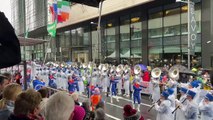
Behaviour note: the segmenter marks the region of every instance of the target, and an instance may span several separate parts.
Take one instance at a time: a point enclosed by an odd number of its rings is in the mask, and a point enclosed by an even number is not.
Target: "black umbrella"
[[[68,1],[73,2],[81,4],[83,4],[94,7],[98,7],[100,2],[104,0],[65,0]]]
[[[3,12],[0,12],[0,58],[1,56],[0,63],[0,68],[3,68],[12,66],[17,64],[21,62],[21,58],[20,47],[19,41],[12,26],[8,20],[5,16]]]
[[[176,65],[173,67],[177,67],[179,69],[179,73],[182,74],[191,75],[196,76],[196,74],[184,66],[182,65]]]

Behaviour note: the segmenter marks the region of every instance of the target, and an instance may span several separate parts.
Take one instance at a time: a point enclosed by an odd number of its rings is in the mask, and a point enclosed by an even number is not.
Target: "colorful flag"
[[[69,16],[70,9],[71,11],[70,6],[70,2],[66,1],[58,0],[54,0],[54,1],[49,3],[48,6],[49,4],[49,16],[47,28],[48,33],[53,37],[57,36],[56,35],[56,29],[57,23],[59,23],[64,22],[68,20],[70,15]]]
[[[57,36],[56,35],[56,33],[57,21],[55,20],[56,21],[51,24],[48,24],[47,26],[47,30],[49,34],[53,37]]]
[[[57,2],[58,10],[58,22],[63,22],[68,20],[69,18],[69,13],[71,9],[70,8],[70,2],[66,1],[59,1]]]

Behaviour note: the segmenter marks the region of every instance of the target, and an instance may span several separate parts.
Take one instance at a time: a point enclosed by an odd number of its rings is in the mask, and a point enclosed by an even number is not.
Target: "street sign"
[[[195,17],[195,10],[194,3],[192,2],[190,2],[190,10],[189,8],[190,16],[189,15],[190,23],[189,22],[190,30],[189,32],[190,36],[190,54],[193,55],[195,54],[195,49],[197,38],[197,25]]]

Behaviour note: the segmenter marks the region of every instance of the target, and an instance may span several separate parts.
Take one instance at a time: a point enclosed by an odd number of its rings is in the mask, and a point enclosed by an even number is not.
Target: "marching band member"
[[[55,82],[56,80],[54,73],[55,74],[54,72],[50,72],[49,79],[49,81],[48,86],[52,88],[57,89],[57,86]]]
[[[157,112],[157,115],[156,120],[171,120],[172,116],[172,113],[170,108],[171,104],[171,103],[168,99],[169,93],[165,91],[163,91],[160,98],[160,104],[156,102],[155,104],[155,108]]]
[[[120,70],[121,71],[117,71],[116,76],[117,81],[118,79],[117,87],[118,91],[118,95],[121,95],[122,93],[122,71]]]
[[[124,77],[123,75],[124,82],[124,86],[125,92],[124,96],[129,97],[130,88],[129,90],[130,86],[130,77],[129,72],[126,68],[126,70],[124,70]]]
[[[181,103],[185,105],[186,105],[186,100],[185,102],[186,96],[186,94],[187,92],[189,90],[183,87],[182,88],[181,87],[179,91],[181,95],[181,96],[179,100],[176,99],[176,104],[178,107]],[[179,109],[178,109],[176,113],[176,120],[185,120],[184,112]]]
[[[37,79],[33,80],[33,87],[35,90],[39,90],[40,89],[44,86],[45,86],[45,82],[41,80],[40,80],[38,76],[36,76],[34,77]]]
[[[167,91],[169,93],[168,100],[169,100],[171,104],[170,109],[173,110],[175,109],[175,99],[174,90],[172,88],[168,88]],[[174,115],[176,114],[172,114],[171,120],[174,120],[175,116]]]
[[[118,103],[119,101],[119,100],[117,96],[117,93],[116,88],[117,84],[119,81],[119,79],[115,77],[117,76],[113,73],[115,72],[111,73],[111,77],[110,81],[111,87],[111,103],[113,103],[112,97],[115,96],[117,101]]]
[[[186,105],[182,104],[181,107],[180,107],[184,114],[186,120],[197,120],[198,109],[197,105],[193,100],[196,94],[197,93],[191,90],[188,90],[187,95],[187,101]]]
[[[79,79],[78,83],[79,87],[79,94],[82,94],[84,91],[84,85],[81,73],[79,73]]]
[[[195,92],[196,94],[194,98],[193,99],[196,103],[197,104],[201,103],[200,102],[199,97],[200,97],[200,93],[199,95],[200,91],[199,85],[198,81],[192,81],[189,85],[189,90],[191,90]]]
[[[167,84],[168,86],[166,87],[171,88],[174,90],[174,94],[176,98],[177,95],[177,86],[178,84],[176,80],[173,79],[175,78],[171,78],[171,76]]]
[[[212,95],[208,93],[207,93],[204,100],[201,101],[199,105],[199,110],[201,113],[201,120],[213,120],[213,95]]]
[[[141,85],[139,81],[135,80],[133,84],[133,91],[134,89],[133,94],[133,104],[134,102],[133,107],[135,110],[135,106],[137,100],[138,105],[137,110],[140,111],[141,96],[141,93],[140,93],[142,89],[143,86]]]
[[[152,97],[153,103],[157,102],[160,98],[160,91],[159,82],[159,78],[152,78],[151,82],[152,84],[153,89],[152,93]]]
[[[75,82],[70,75],[69,77],[68,75],[68,90],[70,94],[74,93],[76,89]]]
[[[102,73],[102,77],[103,79],[101,87],[103,88],[102,91],[103,92],[107,93],[107,89],[110,83],[109,82],[109,78],[107,74],[109,72],[106,70],[105,69]]]
[[[72,76],[72,80],[74,81],[73,85],[74,84],[76,90],[79,92],[79,84],[78,83],[79,79],[79,75],[78,71],[75,70],[73,75]]]

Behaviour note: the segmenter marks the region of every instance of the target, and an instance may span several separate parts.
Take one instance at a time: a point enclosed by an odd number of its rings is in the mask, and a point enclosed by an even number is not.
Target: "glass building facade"
[[[152,66],[162,66],[166,64],[180,64],[187,65],[188,39],[187,37],[188,33],[188,21],[187,14],[188,8],[186,4],[182,3],[176,3],[175,0],[160,0],[145,4],[144,4],[106,15],[102,17],[101,26],[101,36],[98,36],[97,27],[97,18],[84,21],[73,25],[67,26],[57,29],[57,37],[49,42],[41,45],[37,45],[33,47],[34,51],[33,58],[44,60],[46,48],[51,47],[51,52],[46,55],[47,60],[66,61],[87,62],[91,61],[98,62],[106,62],[116,64],[120,63],[127,64],[125,63],[132,64],[143,63]],[[203,7],[208,5],[208,2],[199,0],[193,0],[195,3],[195,14],[197,25],[197,38],[195,50],[195,55],[191,55],[191,66],[201,66],[203,62],[203,58],[204,53],[202,52],[204,44],[202,41],[207,41],[202,30],[202,29],[207,26],[201,19],[207,14]],[[46,33],[36,36],[45,39],[49,39]],[[44,21],[40,20],[40,26],[47,24]],[[40,18],[38,17],[27,20],[33,22],[35,18]],[[41,19],[46,13],[41,15],[40,16]],[[37,28],[32,25],[32,27]],[[46,7],[42,7],[41,9]]]

